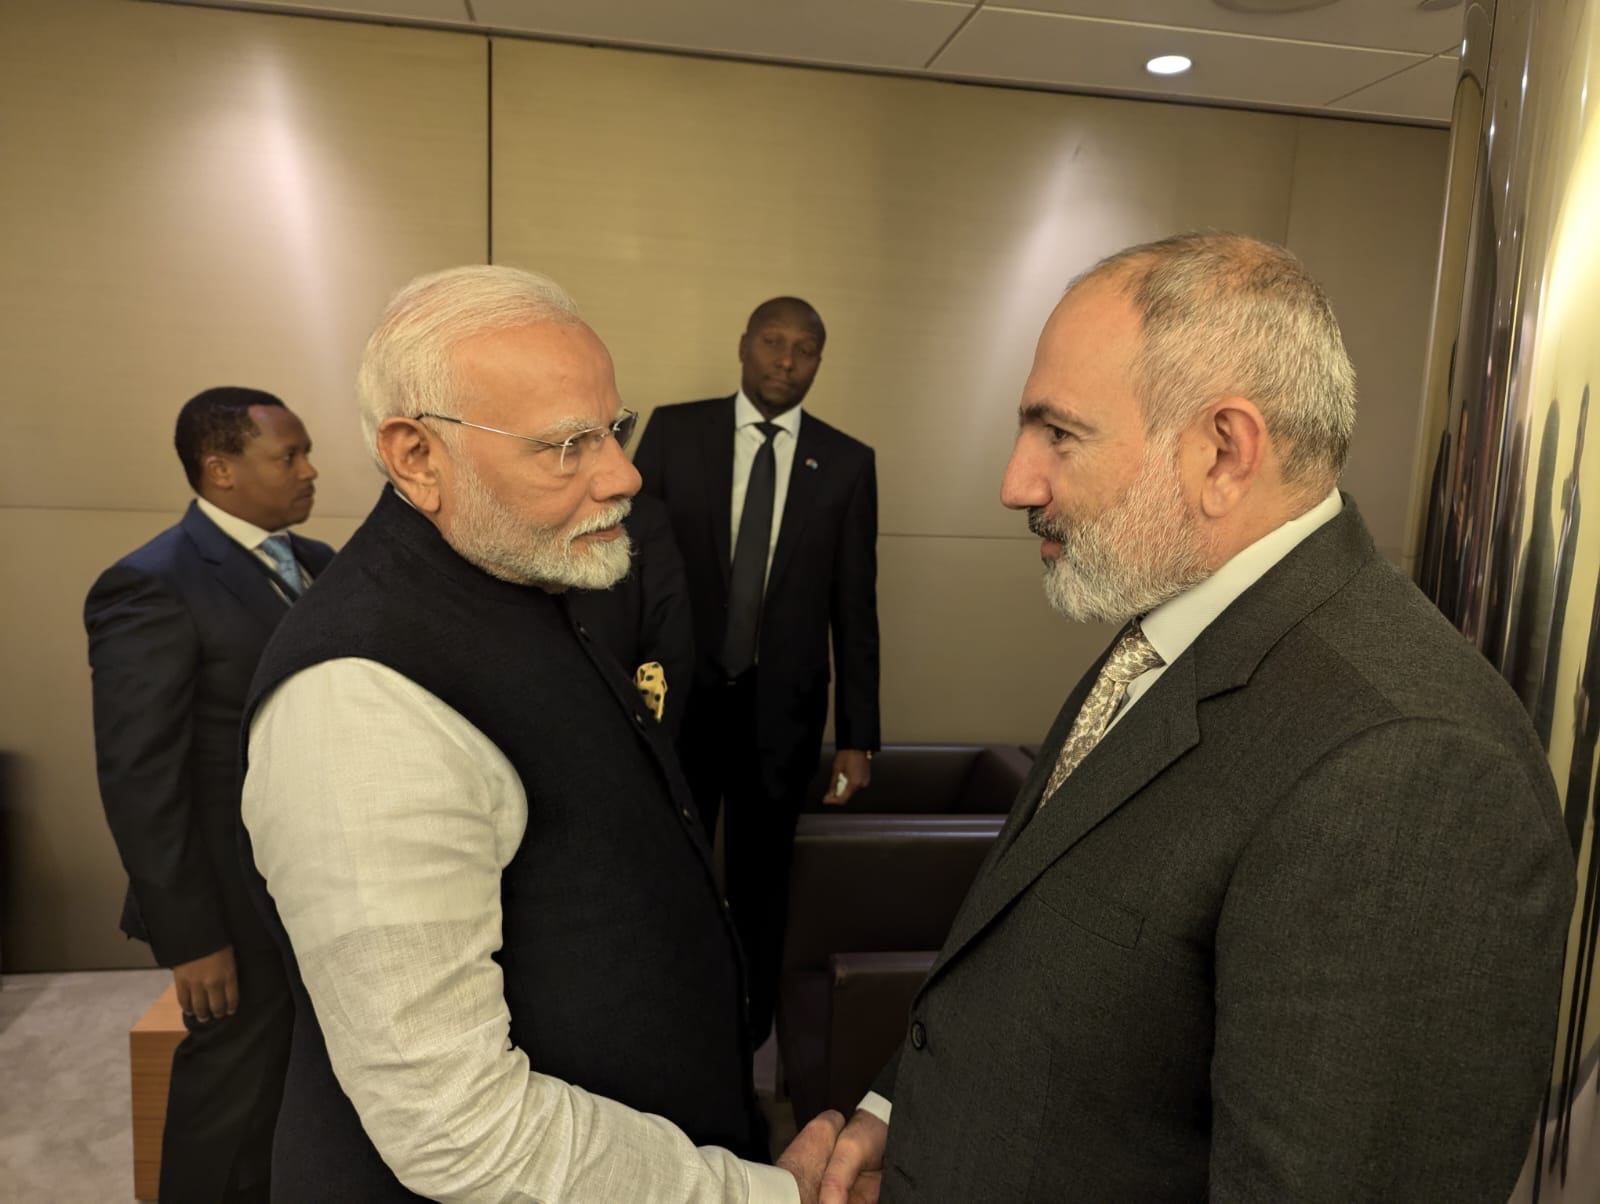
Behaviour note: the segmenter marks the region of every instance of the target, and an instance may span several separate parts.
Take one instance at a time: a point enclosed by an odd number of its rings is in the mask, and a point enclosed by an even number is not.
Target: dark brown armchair
[[[1005,820],[1001,814],[859,814],[850,808],[800,816],[795,845],[788,920],[776,1020],[780,1054],[798,1125],[826,1107],[850,1113],[900,1040],[911,1000],[930,967],[972,880]]]

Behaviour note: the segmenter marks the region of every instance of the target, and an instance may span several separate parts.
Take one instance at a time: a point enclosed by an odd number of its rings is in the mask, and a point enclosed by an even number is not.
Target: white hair
[[[555,281],[536,273],[501,265],[467,265],[418,277],[401,289],[389,303],[366,345],[356,382],[365,442],[381,470],[384,466],[377,452],[377,429],[386,419],[432,413],[460,417],[454,354],[457,345],[477,336],[540,322],[573,324],[581,322],[575,302]]]
[[[1281,247],[1237,234],[1188,233],[1130,248],[1102,260],[1072,284],[1101,279],[1120,285],[1140,315],[1142,335],[1133,368],[1133,385],[1151,435],[1175,430],[1220,397],[1239,395],[1255,403],[1279,446],[1284,482],[1326,489],[1343,469],[1355,420],[1356,376],[1326,294],[1293,254]]]

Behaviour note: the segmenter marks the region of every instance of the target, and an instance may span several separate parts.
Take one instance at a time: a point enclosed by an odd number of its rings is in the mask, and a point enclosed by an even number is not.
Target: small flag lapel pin
[[[816,459],[808,457],[805,461],[805,464],[808,469],[815,470],[819,467],[818,462]]]

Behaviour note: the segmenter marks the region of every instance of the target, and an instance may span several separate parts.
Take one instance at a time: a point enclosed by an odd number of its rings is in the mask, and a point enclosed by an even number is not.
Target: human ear
[[[234,486],[233,462],[226,456],[216,451],[203,456],[201,462],[201,472],[202,482],[220,490],[231,490]]]
[[[1259,476],[1269,448],[1269,437],[1264,418],[1257,407],[1245,397],[1233,396],[1219,400],[1207,408],[1200,421],[1198,435],[1206,456],[1204,477],[1201,484],[1200,501],[1203,512],[1210,518],[1222,518],[1240,505]]]
[[[377,452],[391,481],[417,509],[429,514],[436,514],[441,506],[439,462],[443,450],[436,437],[415,418],[392,417],[380,423],[376,435]]]

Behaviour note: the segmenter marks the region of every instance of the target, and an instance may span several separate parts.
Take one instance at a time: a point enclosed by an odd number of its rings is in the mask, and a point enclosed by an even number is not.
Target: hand
[[[867,753],[860,750],[840,749],[835,754],[831,774],[832,792],[824,796],[823,802],[827,805],[843,805],[859,790],[869,785],[871,777],[871,762]],[[841,780],[844,786],[840,790]]]
[[[874,1204],[878,1198],[888,1125],[870,1112],[858,1110],[839,1136],[822,1178],[820,1204]]]
[[[830,1110],[818,1115],[803,1128],[776,1161],[776,1166],[789,1172],[796,1180],[802,1204],[815,1204],[819,1197],[824,1169],[828,1164],[836,1141],[845,1124],[844,1118],[839,1112]]]
[[[234,1014],[240,1004],[236,964],[231,946],[226,946],[217,952],[174,966],[173,973],[178,1001],[184,1013],[202,1023]]]

